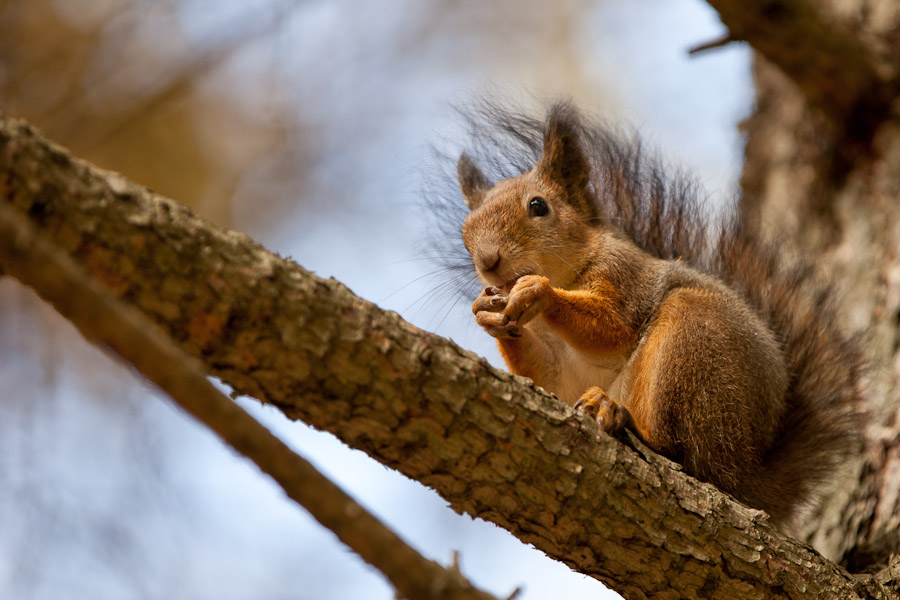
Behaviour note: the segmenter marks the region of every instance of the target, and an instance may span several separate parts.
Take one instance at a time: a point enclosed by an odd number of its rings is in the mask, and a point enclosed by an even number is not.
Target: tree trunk
[[[790,18],[778,19],[744,37],[767,58],[757,57],[753,66],[758,100],[753,114],[744,124],[747,140],[743,178],[743,215],[764,234],[779,238],[787,250],[815,256],[821,273],[840,284],[845,297],[844,327],[860,333],[871,363],[866,398],[871,415],[859,461],[849,464],[829,499],[807,522],[803,536],[820,551],[856,571],[870,569],[900,549],[900,395],[898,389],[900,334],[900,215],[900,131],[896,104],[900,15],[890,2],[843,2],[841,15],[831,3],[784,2],[744,5],[743,15],[719,6],[730,2],[711,1],[732,31],[743,29],[733,21],[750,18],[746,13],[804,14],[811,9],[819,21],[816,36],[805,49],[802,41],[786,39],[781,46],[772,43],[768,32],[793,33]],[[863,71],[870,81],[857,87],[855,99],[842,95],[855,84],[836,85],[845,75],[853,81]],[[854,50],[846,55],[834,50],[835,40],[851,40]],[[833,65],[805,75],[802,69],[825,63]]]

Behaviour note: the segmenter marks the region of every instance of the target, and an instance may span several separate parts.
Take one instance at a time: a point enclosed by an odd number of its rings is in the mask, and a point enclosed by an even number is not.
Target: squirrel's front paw
[[[502,292],[499,288],[493,287],[488,287],[483,289],[472,305],[472,312],[477,315],[480,312],[501,312],[507,307],[508,297],[502,296]]]
[[[496,312],[480,311],[475,314],[476,322],[490,335],[496,338],[515,338],[522,337],[516,322],[511,322],[507,316],[500,312]]]
[[[475,315],[476,321],[488,334],[496,338],[512,338],[521,337],[517,324],[509,319],[503,312],[507,305],[508,297],[500,295],[502,291],[497,288],[490,287],[484,289],[472,305],[472,310]]]
[[[616,435],[627,427],[632,427],[633,420],[629,411],[623,406],[608,397],[606,393],[599,387],[590,387],[574,405],[574,409],[595,417],[601,429],[611,435]]]
[[[548,305],[554,293],[547,277],[536,275],[527,275],[518,279],[511,290],[503,314],[520,326],[530,321],[544,310]]]

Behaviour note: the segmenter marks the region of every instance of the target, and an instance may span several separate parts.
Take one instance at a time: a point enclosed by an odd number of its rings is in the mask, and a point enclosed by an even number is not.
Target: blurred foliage
[[[0,4],[0,109],[33,122],[52,139],[70,148],[74,154],[125,175],[196,209],[220,224],[229,225],[231,195],[243,170],[262,154],[274,152],[283,139],[277,128],[246,116],[245,108],[223,95],[204,92],[203,81],[246,44],[278,27],[278,19],[271,19],[262,27],[244,29],[227,39],[197,40],[188,38],[179,17],[179,1],[105,0],[7,0]],[[237,25],[248,23],[245,15],[234,16]],[[268,92],[256,86],[247,86],[261,94]]]

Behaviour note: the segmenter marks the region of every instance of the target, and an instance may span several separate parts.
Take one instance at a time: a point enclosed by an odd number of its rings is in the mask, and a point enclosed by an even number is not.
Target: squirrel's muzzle
[[[472,256],[474,264],[479,272],[484,275],[495,273],[499,267],[501,262],[501,253],[498,246],[491,246],[478,248]]]

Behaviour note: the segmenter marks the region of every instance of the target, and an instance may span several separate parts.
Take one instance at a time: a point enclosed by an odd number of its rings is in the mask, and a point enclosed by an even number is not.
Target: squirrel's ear
[[[457,168],[458,181],[466,203],[470,210],[476,209],[482,202],[487,191],[491,186],[487,179],[481,171],[466,153],[462,153],[458,161]]]
[[[537,166],[538,171],[552,181],[574,192],[582,190],[588,185],[590,166],[584,155],[580,141],[580,118],[576,109],[567,103],[553,105],[549,112],[544,134],[543,147],[543,154]]]

